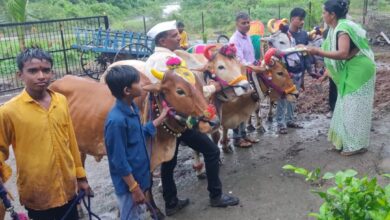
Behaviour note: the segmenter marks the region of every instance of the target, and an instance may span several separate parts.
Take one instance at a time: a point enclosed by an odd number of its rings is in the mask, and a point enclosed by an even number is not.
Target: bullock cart
[[[106,30],[100,28],[96,30],[90,29],[76,28],[75,33],[76,42],[71,47],[80,51],[80,62],[83,72],[91,78],[99,80],[100,77],[111,63],[121,60],[129,60],[133,59],[145,61],[153,52],[154,48],[154,40],[142,33],[123,31],[116,31],[108,29]]]

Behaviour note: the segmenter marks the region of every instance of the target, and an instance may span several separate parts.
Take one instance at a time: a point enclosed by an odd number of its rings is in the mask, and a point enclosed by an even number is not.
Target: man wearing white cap
[[[173,172],[177,162],[178,147],[181,141],[185,142],[188,146],[197,151],[202,153],[205,161],[209,195],[210,199],[210,205],[213,207],[224,207],[237,205],[240,202],[238,198],[222,193],[222,185],[219,176],[219,166],[220,152],[218,147],[207,135],[191,129],[187,129],[177,141],[175,155],[171,161],[165,162],[161,165],[161,177],[162,181],[163,195],[165,202],[166,215],[171,216],[189,204],[189,199],[181,200],[177,198],[177,190],[173,175]],[[166,62],[169,57],[178,57],[173,51],[180,48],[180,36],[176,26],[176,21],[170,21],[157,24],[147,33],[148,36],[154,38],[156,46],[154,55],[153,53],[146,62],[145,69],[146,74],[149,74],[150,78],[154,77],[151,73],[151,69],[154,68],[160,71],[167,71]],[[212,85],[204,86],[203,91],[206,97],[221,89],[220,85],[217,83],[213,83]]]

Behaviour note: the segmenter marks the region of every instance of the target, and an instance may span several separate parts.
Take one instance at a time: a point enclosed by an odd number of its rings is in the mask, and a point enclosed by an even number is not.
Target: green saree
[[[328,140],[339,150],[346,152],[356,151],[369,146],[369,139],[371,127],[371,121],[373,106],[375,82],[375,75],[376,71],[374,55],[368,44],[366,37],[366,31],[357,24],[351,21],[344,19],[340,19],[336,28],[330,28],[327,37],[322,46],[325,51],[336,51],[337,36],[340,31],[348,34],[352,41],[359,50],[358,54],[348,60],[336,60],[325,58],[325,65],[329,72],[330,76],[337,85],[338,96],[328,135]]]

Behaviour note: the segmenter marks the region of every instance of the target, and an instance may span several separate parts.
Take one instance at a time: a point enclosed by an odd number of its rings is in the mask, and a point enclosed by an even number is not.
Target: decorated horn
[[[153,75],[155,77],[160,80],[162,80],[164,76],[164,73],[157,70],[153,68],[152,67],[151,72]]]
[[[211,49],[217,46],[213,45],[209,45],[205,48],[204,53],[204,55],[210,62],[211,58],[210,49]]]
[[[267,24],[268,31],[271,33],[275,33],[276,31],[274,28],[274,24],[276,20],[277,19],[270,19]]]
[[[267,66],[271,65],[273,64],[272,57],[273,56],[275,56],[277,52],[277,49],[275,48],[271,48],[269,49],[268,49],[264,56],[264,61]]]

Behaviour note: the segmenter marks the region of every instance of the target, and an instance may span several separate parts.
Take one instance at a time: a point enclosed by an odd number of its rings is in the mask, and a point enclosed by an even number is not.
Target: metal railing
[[[98,29],[100,28],[109,29],[109,24],[107,16],[96,16],[90,17],[76,18],[18,23],[0,24],[0,95],[7,92],[24,88],[21,82],[17,77],[17,72],[16,57],[24,47],[39,47],[49,52],[53,57],[54,63],[53,70],[57,79],[67,74],[74,74],[78,75],[83,74],[81,68],[79,55],[78,51],[71,47],[76,41],[75,28]]]

